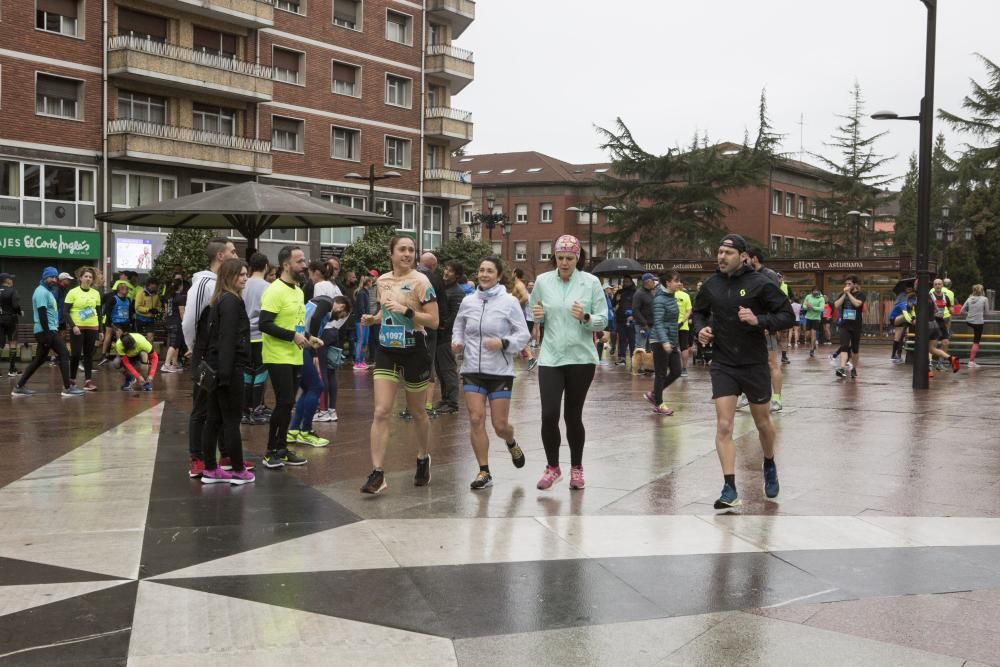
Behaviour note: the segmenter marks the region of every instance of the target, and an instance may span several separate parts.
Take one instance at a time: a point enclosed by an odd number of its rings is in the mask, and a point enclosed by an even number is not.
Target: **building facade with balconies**
[[[471,197],[469,178],[451,155],[473,139],[472,117],[452,104],[452,97],[473,80],[473,54],[453,44],[476,17],[472,0],[187,0],[33,0],[3,4],[0,27],[5,35],[0,66],[0,271],[32,271],[42,264],[97,264],[107,270],[130,269],[140,247],[158,253],[168,230],[103,225],[94,220],[95,211],[138,206],[252,179],[360,208],[368,207],[367,173],[373,164],[376,173],[397,172],[399,177],[378,182],[375,207],[393,214],[423,248],[435,248],[443,241],[445,224],[453,208]],[[333,255],[364,233],[362,229],[272,231],[261,240],[260,248],[273,256],[280,245],[293,242],[309,247],[310,256]],[[86,253],[45,256],[25,251],[24,244],[87,247]],[[86,240],[86,244],[26,241],[43,239]]]

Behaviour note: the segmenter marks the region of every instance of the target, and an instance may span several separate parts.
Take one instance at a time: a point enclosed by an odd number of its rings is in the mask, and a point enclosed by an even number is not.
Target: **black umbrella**
[[[645,272],[644,267],[634,259],[624,258],[605,259],[590,271],[595,275],[622,275],[641,274]]]
[[[900,294],[904,292],[908,289],[913,289],[917,279],[914,277],[909,278],[905,278],[898,281],[893,288],[893,293]]]
[[[235,228],[248,240],[247,257],[255,252],[257,239],[269,228],[322,228],[397,224],[398,222],[386,216],[344,206],[277,187],[251,181],[135,208],[114,210],[96,214],[97,219],[115,224],[182,229],[218,229]]]

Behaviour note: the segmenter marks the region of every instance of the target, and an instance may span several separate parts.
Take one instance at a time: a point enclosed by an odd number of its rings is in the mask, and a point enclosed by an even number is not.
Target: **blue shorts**
[[[478,393],[486,396],[489,401],[500,399],[510,399],[512,395],[512,390],[514,378],[510,376],[500,376],[481,374],[463,374],[464,393]]]

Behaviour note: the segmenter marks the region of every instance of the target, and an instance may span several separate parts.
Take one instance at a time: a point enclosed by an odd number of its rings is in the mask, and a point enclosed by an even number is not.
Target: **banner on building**
[[[100,235],[96,232],[83,232],[0,226],[0,256],[19,257],[54,258],[75,260],[97,260],[100,256]]]

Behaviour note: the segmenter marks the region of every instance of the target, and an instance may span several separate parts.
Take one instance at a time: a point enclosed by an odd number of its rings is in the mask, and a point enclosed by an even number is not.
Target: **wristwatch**
[[[583,323],[589,323],[591,319],[591,315],[588,313],[584,313]]]

